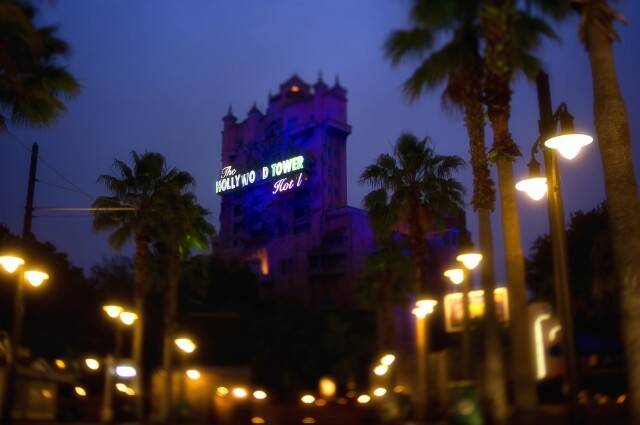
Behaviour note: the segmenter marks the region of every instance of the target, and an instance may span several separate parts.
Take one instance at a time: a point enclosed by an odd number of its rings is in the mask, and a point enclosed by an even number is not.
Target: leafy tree
[[[606,205],[603,203],[588,212],[579,211],[572,213],[567,230],[568,262],[571,281],[570,289],[575,325],[578,331],[593,333],[603,336],[610,337],[618,322],[618,306],[617,297],[619,290],[616,279],[608,217]],[[527,264],[527,280],[536,297],[553,302],[555,297],[550,234],[540,236],[532,243]]]
[[[481,51],[482,36],[478,22],[480,5],[479,1],[425,0],[414,0],[410,15],[411,28],[395,31],[388,37],[385,47],[387,57],[396,65],[401,62],[418,58],[421,62],[404,84],[405,94],[413,101],[424,93],[434,91],[443,85],[442,102],[446,109],[463,112],[470,148],[470,158],[473,174],[473,193],[471,203],[478,214],[480,250],[484,257],[482,268],[482,279],[487,313],[485,317],[485,374],[484,397],[490,404],[489,410],[495,422],[501,423],[506,420],[508,412],[499,330],[496,320],[494,299],[495,279],[493,265],[493,240],[490,217],[495,201],[495,189],[489,170],[485,141],[482,75],[484,71]]]
[[[403,249],[404,242],[393,230],[393,226],[397,221],[397,217],[391,209],[388,200],[388,196],[385,190],[379,189],[371,192],[365,196],[364,203],[369,215],[376,239],[376,250],[367,258],[357,286],[358,298],[363,305],[369,307],[374,305],[376,312],[378,340],[378,350],[381,352],[394,349],[393,306],[397,304],[406,304],[411,287],[409,274],[410,262]]]
[[[427,274],[425,256],[427,250],[425,237],[427,229],[440,225],[460,211],[463,205],[463,186],[451,175],[463,165],[462,159],[456,156],[437,155],[431,146],[428,139],[419,139],[409,133],[404,133],[398,139],[394,147],[393,154],[381,154],[374,163],[366,167],[360,178],[361,183],[369,184],[373,189],[386,192],[390,209],[398,218],[398,222],[407,226],[413,264],[412,292],[416,296],[426,289],[426,278]]]
[[[55,357],[79,357],[88,353],[103,353],[112,347],[110,342],[101,337],[107,330],[100,316],[99,294],[91,282],[85,278],[82,269],[73,265],[65,253],[59,251],[53,244],[32,239],[25,241],[0,224],[0,252],[18,252],[33,265],[50,274],[50,279],[39,288],[29,288],[25,291],[24,344],[34,355],[51,359]],[[15,285],[15,275],[9,275],[0,272],[0,329],[9,329],[13,304]]]
[[[640,290],[637,283],[640,278],[640,199],[632,157],[631,136],[626,106],[619,86],[612,44],[620,38],[614,26],[615,21],[626,22],[625,18],[612,8],[613,1],[601,0],[571,0],[580,15],[580,37],[589,55],[593,84],[595,127],[603,164],[606,199],[609,210],[609,220],[616,271],[621,287],[621,302],[628,376],[630,412],[634,423],[640,422]]]
[[[164,325],[163,366],[165,373],[165,390],[164,394],[165,418],[172,400],[172,384],[174,340],[178,319],[178,286],[181,276],[181,264],[188,256],[192,248],[203,249],[207,247],[209,240],[213,233],[213,227],[204,219],[209,212],[198,204],[195,195],[190,192],[184,192],[188,186],[176,187],[174,193],[169,193],[163,201],[167,213],[167,218],[161,226],[156,227],[155,237],[158,241],[158,248],[163,253],[165,269],[163,275],[166,276],[167,283],[164,302]]]
[[[80,91],[80,85],[64,66],[59,64],[61,58],[69,55],[69,45],[56,35],[57,30],[56,26],[37,26],[35,22],[36,10],[27,1],[11,0],[1,0],[0,5],[0,131],[4,130],[9,121],[18,124],[30,126],[39,126],[51,124],[66,109],[63,98],[75,96]]]
[[[113,166],[116,175],[101,175],[97,181],[103,184],[111,195],[98,197],[92,205],[96,209],[93,223],[95,231],[110,230],[109,243],[118,250],[131,240],[135,244],[134,265],[134,304],[139,317],[134,326],[133,360],[139,365],[143,365],[144,326],[145,298],[149,281],[150,243],[152,242],[155,230],[171,217],[172,212],[166,202],[166,197],[192,184],[192,177],[187,173],[168,167],[162,154],[148,152],[141,155],[131,152],[131,166],[124,162],[116,159]]]
[[[533,77],[541,67],[534,52],[544,38],[555,38],[555,34],[546,21],[534,15],[532,11],[537,10],[554,17],[561,17],[567,10],[567,1],[527,0],[521,9],[517,0],[480,0],[480,23],[484,41],[483,55],[484,59],[483,88],[487,113],[493,132],[493,144],[489,157],[496,162],[502,215],[502,225],[505,253],[505,265],[510,294],[512,357],[515,407],[524,410],[533,408],[536,404],[536,398],[531,343],[526,306],[525,269],[513,174],[513,161],[521,152],[511,136],[509,124],[512,92],[510,84],[519,70],[529,77]]]

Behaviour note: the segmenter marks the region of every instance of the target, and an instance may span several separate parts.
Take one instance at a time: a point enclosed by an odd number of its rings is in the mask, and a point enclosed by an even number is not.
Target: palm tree
[[[425,92],[432,91],[443,85],[442,101],[445,107],[462,111],[470,145],[470,156],[474,180],[471,204],[478,213],[480,250],[483,254],[482,277],[486,309],[484,324],[485,336],[485,374],[483,394],[489,405],[488,411],[495,423],[503,423],[507,420],[508,409],[501,350],[493,294],[495,287],[493,260],[493,241],[490,217],[495,201],[495,188],[489,170],[485,141],[482,79],[483,69],[483,60],[480,54],[481,36],[478,25],[479,2],[465,0],[458,2],[447,0],[422,1],[416,0],[411,11],[411,29],[392,32],[385,46],[387,56],[395,66],[404,59],[422,58],[422,62],[404,84],[404,90],[410,100],[415,100]],[[437,36],[443,33],[449,37],[436,46]]]
[[[618,278],[621,284],[621,302],[628,373],[629,401],[632,423],[640,423],[640,318],[638,307],[640,303],[640,292],[637,283],[640,278],[640,202],[632,158],[631,138],[626,106],[619,87],[612,45],[619,37],[614,27],[614,21],[627,21],[624,17],[615,11],[607,0],[571,0],[581,16],[580,27],[580,37],[589,54],[593,84],[595,125],[604,171],[606,199],[612,236],[614,258]]]
[[[174,187],[173,193],[168,193],[163,200],[163,207],[168,213],[166,219],[161,226],[157,226],[154,237],[159,243],[159,249],[165,256],[167,287],[165,293],[164,318],[163,365],[165,373],[164,410],[164,420],[167,420],[172,402],[172,387],[174,340],[177,323],[178,284],[181,276],[181,265],[187,258],[192,248],[201,250],[206,248],[214,231],[213,226],[204,219],[210,213],[197,203],[196,196],[192,192],[181,193],[184,187]]]
[[[412,293],[417,296],[425,289],[426,269],[425,257],[426,251],[426,230],[457,214],[463,206],[464,187],[451,175],[463,165],[462,159],[456,156],[437,155],[426,138],[421,140],[409,133],[404,133],[398,138],[392,155],[381,154],[374,163],[366,167],[360,178],[361,183],[365,183],[376,189],[383,190],[388,194],[390,208],[408,228],[408,232],[414,276],[412,280]]]
[[[57,28],[52,26],[37,27],[34,22],[36,10],[24,2],[12,0],[1,0],[0,5],[0,112],[0,131],[4,130],[8,122],[31,126],[39,126],[51,124],[66,108],[62,98],[75,96],[81,87],[76,80],[59,62],[60,58],[68,55],[70,49],[66,42],[56,35]]]
[[[393,227],[397,222],[397,216],[390,207],[386,190],[382,189],[377,189],[366,195],[363,202],[368,212],[376,241],[376,250],[366,260],[361,280],[361,286],[367,299],[374,298],[376,310],[378,337],[378,350],[382,352],[394,349],[395,331],[393,324],[393,306],[397,303],[406,303],[408,293],[407,282],[410,281],[407,271],[410,265],[407,256],[403,254],[401,241],[394,237]]]
[[[152,241],[154,229],[161,225],[170,215],[170,209],[166,208],[166,196],[192,184],[193,180],[189,174],[168,167],[162,154],[148,152],[141,155],[131,152],[131,166],[116,158],[113,165],[115,175],[101,175],[98,179],[111,194],[97,198],[92,205],[95,209],[93,225],[96,231],[110,230],[109,242],[117,251],[132,240],[135,246],[134,263],[134,304],[139,317],[134,326],[133,359],[142,372],[143,361],[144,321],[145,299],[148,283],[150,252],[149,246]],[[140,404],[138,414],[142,416],[142,409]],[[145,392],[141,388],[141,401]],[[144,383],[141,372],[140,383]]]
[[[520,152],[511,135],[509,127],[511,96],[511,82],[519,69],[532,79],[541,67],[534,53],[544,37],[555,38],[555,33],[545,21],[531,14],[531,6],[537,6],[543,12],[559,18],[566,10],[565,0],[549,2],[544,0],[528,0],[526,10],[519,9],[516,0],[481,0],[480,22],[485,43],[483,52],[484,62],[483,82],[484,86],[484,99],[493,132],[493,145],[488,157],[496,163],[502,216],[502,225],[505,255],[505,266],[510,295],[510,306],[514,399],[516,407],[522,410],[532,409],[537,403],[530,334],[528,323],[524,262],[513,174],[513,162]]]

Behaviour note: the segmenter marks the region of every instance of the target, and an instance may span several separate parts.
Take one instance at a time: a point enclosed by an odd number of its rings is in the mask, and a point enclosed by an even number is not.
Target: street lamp
[[[574,118],[568,111],[567,105],[563,101],[553,116],[554,124],[559,123],[561,128],[561,134],[556,136],[551,135],[543,144],[548,148],[556,150],[566,159],[571,160],[575,158],[583,147],[592,143],[594,138],[589,135],[576,132],[574,128]]]
[[[183,404],[185,402],[186,384],[184,377],[186,374],[185,367],[186,356],[193,353],[197,347],[194,341],[189,337],[185,336],[181,336],[174,339],[174,343],[181,352],[182,368],[185,373],[180,380],[180,399]],[[234,397],[239,398],[243,398],[247,396],[242,397],[236,394],[236,390],[244,390],[241,388],[237,388],[232,391]],[[164,389],[168,392],[168,387]],[[171,379],[170,375],[167,380]]]
[[[474,252],[470,252],[466,253],[460,254],[456,257],[456,261],[462,262],[462,263],[467,270],[473,270],[479,265],[483,258],[482,254]]]
[[[560,318],[562,330],[562,349],[565,365],[565,377],[568,389],[569,413],[570,422],[575,424],[577,413],[577,380],[574,337],[572,312],[570,304],[566,239],[566,230],[559,172],[557,162],[556,151],[569,160],[576,157],[582,148],[593,141],[592,137],[584,134],[576,133],[573,124],[573,118],[569,112],[566,104],[562,103],[553,114],[548,75],[541,71],[536,79],[540,116],[539,126],[541,135],[532,147],[531,151],[533,170],[540,176],[540,167],[535,159],[535,155],[540,147],[544,156],[546,179],[548,183],[548,212],[551,236],[556,306]],[[561,135],[555,135],[559,124],[561,128]],[[541,147],[541,140],[545,140],[544,145],[546,149]]]
[[[42,285],[49,277],[47,273],[34,269],[26,268],[26,263],[24,259],[18,256],[11,254],[0,255],[0,265],[5,272],[13,275],[20,270],[16,284],[14,295],[14,301],[12,327],[11,337],[7,362],[5,367],[4,398],[2,405],[2,416],[4,423],[9,424],[12,422],[12,416],[13,402],[16,391],[15,385],[16,381],[16,367],[19,349],[21,342],[24,313],[24,287],[26,283],[36,288]]]
[[[113,417],[113,394],[111,370],[112,364],[116,363],[121,355],[122,337],[122,326],[131,326],[137,318],[137,314],[129,311],[125,311],[124,307],[118,304],[111,303],[102,306],[102,309],[111,320],[115,322],[115,333],[114,356],[106,356],[106,362],[107,366],[105,372],[105,378],[101,411],[101,422],[106,423],[112,422]],[[134,366],[120,365],[115,368],[116,375],[123,377],[136,377],[136,370]],[[130,391],[126,393],[131,395]],[[134,393],[136,390],[131,389]]]
[[[425,419],[426,415],[428,394],[427,389],[427,383],[428,377],[427,373],[429,345],[428,324],[428,316],[433,313],[434,309],[438,302],[431,299],[422,299],[417,301],[415,306],[412,310],[412,314],[416,317],[416,334],[417,356],[417,373],[416,398],[415,402],[417,406],[418,419]]]
[[[464,270],[459,268],[452,268],[454,269],[449,269],[444,272],[443,275],[448,278],[451,282],[457,285],[463,282],[464,280]]]

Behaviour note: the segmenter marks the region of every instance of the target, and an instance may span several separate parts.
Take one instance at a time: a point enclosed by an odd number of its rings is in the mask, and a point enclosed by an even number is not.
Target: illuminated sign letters
[[[304,169],[304,156],[297,156],[285,160],[276,162],[268,166],[264,166],[257,170],[251,170],[241,173],[231,166],[227,166],[223,167],[220,173],[220,178],[215,183],[216,194],[220,194],[226,192],[251,186],[255,183],[273,178],[282,177],[274,182],[274,187],[273,194],[284,192],[301,185],[303,181],[303,173],[300,172],[295,178],[286,177],[290,173],[298,172]]]

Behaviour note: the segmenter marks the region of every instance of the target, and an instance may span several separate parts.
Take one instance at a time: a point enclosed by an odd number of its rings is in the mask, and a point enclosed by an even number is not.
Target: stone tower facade
[[[352,302],[354,282],[363,266],[365,257],[373,250],[373,237],[366,212],[347,205],[346,143],[351,130],[347,117],[347,92],[337,81],[330,87],[320,79],[311,86],[295,75],[280,85],[278,93],[269,96],[268,105],[264,113],[254,105],[242,122],[229,110],[223,121],[221,156],[222,168],[215,190],[221,195],[220,230],[215,246],[222,255],[241,259],[249,264],[262,279],[266,292],[316,305],[338,305]]]

